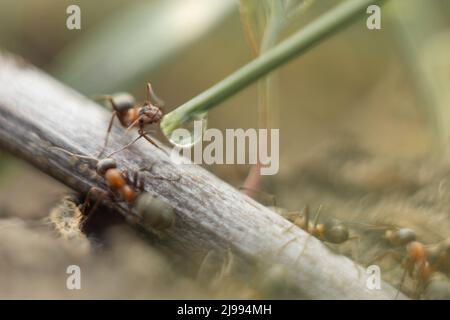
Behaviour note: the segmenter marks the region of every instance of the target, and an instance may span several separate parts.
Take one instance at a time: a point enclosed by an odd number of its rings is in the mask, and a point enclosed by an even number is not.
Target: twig
[[[288,228],[292,225],[283,218],[239,192],[210,173],[196,165],[176,165],[162,152],[150,144],[141,141],[129,149],[114,156],[120,166],[133,170],[153,164],[153,175],[170,177],[181,176],[180,181],[155,180],[149,175],[144,176],[146,189],[167,201],[176,211],[176,223],[160,236],[163,247],[178,253],[188,261],[211,250],[224,253],[231,249],[235,262],[251,271],[255,262],[274,263],[266,255],[273,252],[277,262],[285,266],[290,282],[298,289],[299,297],[315,299],[393,299],[396,290],[384,282],[381,290],[369,290],[366,286],[365,272],[348,258],[332,253],[318,240],[310,238],[305,249],[304,245],[308,235],[298,228]],[[33,67],[10,56],[0,55],[0,145],[78,192],[87,192],[92,185],[104,189],[103,184],[89,172],[75,165],[69,156],[49,147],[56,146],[87,155],[95,155],[102,147],[109,115],[106,110]],[[124,143],[123,129],[114,125],[111,138],[111,148],[115,149]],[[126,217],[130,214],[125,206],[118,205],[116,209]],[[298,239],[281,249],[292,238]],[[295,262],[303,247],[304,254]]]

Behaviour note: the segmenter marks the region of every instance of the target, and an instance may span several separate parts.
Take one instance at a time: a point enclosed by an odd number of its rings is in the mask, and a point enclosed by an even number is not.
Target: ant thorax
[[[136,122],[140,116],[139,108],[135,107],[127,110],[125,115],[123,119],[126,121],[121,120],[120,116],[119,119],[124,127],[127,127]]]

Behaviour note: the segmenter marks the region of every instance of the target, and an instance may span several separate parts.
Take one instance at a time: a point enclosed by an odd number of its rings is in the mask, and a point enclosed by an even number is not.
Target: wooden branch
[[[369,290],[366,286],[366,271],[346,257],[332,253],[319,241],[298,228],[292,226],[288,221],[239,192],[200,167],[193,165],[176,165],[165,154],[143,140],[125,151],[114,156],[120,167],[132,170],[153,164],[153,175],[172,177],[181,176],[180,181],[153,180],[149,174],[145,176],[146,189],[167,201],[176,211],[176,224],[160,236],[162,245],[185,257],[186,261],[209,251],[226,252],[230,248],[237,263],[252,271],[256,261],[269,265],[275,262],[284,266],[290,282],[297,288],[301,298],[320,299],[393,299],[397,290],[383,282],[381,290]],[[84,193],[92,186],[103,187],[102,180],[95,177],[92,170],[81,170],[67,155],[48,147],[57,146],[78,153],[94,156],[98,153],[103,143],[110,115],[108,111],[30,65],[9,55],[0,55],[0,145],[75,190]],[[125,136],[122,128],[114,126],[111,138],[111,151],[116,149],[131,139],[132,135]],[[120,205],[116,208],[125,216],[130,214],[125,206]]]

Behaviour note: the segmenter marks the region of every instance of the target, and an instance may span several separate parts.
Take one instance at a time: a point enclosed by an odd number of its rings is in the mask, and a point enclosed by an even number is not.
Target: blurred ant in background
[[[349,229],[344,223],[337,219],[330,219],[323,223],[319,223],[319,219],[322,207],[323,206],[319,206],[313,222],[310,221],[310,210],[308,205],[305,207],[303,215],[296,213],[290,213],[285,217],[295,225],[306,231],[310,234],[322,241],[334,244],[340,244],[345,242],[349,240],[358,239],[360,238],[356,236],[350,236]]]
[[[156,147],[165,152],[164,150],[160,148],[154,140],[148,136],[148,132],[144,130],[145,125],[157,124],[160,122],[163,116],[163,110],[164,102],[156,96],[150,83],[147,83],[147,98],[142,105],[137,105],[133,96],[127,93],[119,93],[112,95],[102,96],[97,98],[104,99],[109,101],[113,109],[112,115],[108,127],[104,145],[99,154],[100,157],[107,147],[108,142],[114,119],[117,117],[122,127],[126,128],[126,133],[133,127],[138,127],[138,137],[120,149],[115,151],[109,155],[110,156],[127,148],[141,138],[145,139]]]
[[[245,187],[239,187],[239,190],[243,190],[247,191],[270,198],[272,205],[268,207],[278,214],[284,217],[295,225],[299,227],[320,240],[326,242],[333,244],[340,244],[350,240],[356,240],[360,238],[357,236],[350,236],[349,228],[344,223],[337,219],[329,219],[323,223],[319,223],[322,206],[319,206],[313,221],[311,222],[309,205],[305,206],[303,214],[296,212],[289,212],[282,208],[276,206],[276,197],[263,191]]]
[[[402,252],[395,251],[391,250],[372,260],[371,264],[390,255],[397,259],[404,270],[399,284],[397,293],[395,297],[396,299],[408,274],[416,282],[414,292],[417,297],[426,288],[437,272],[448,273],[450,269],[450,239],[441,242],[437,244],[428,246],[417,240],[416,234],[412,229],[393,227],[389,227],[384,233],[383,237],[389,245],[395,248],[402,248]]]

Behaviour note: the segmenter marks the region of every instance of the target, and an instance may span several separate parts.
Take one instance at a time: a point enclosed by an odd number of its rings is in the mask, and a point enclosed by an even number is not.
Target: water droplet
[[[171,132],[168,137],[169,141],[174,145],[183,148],[188,148],[193,146],[202,139],[204,133],[207,128],[207,112],[199,114],[187,122],[183,124]]]

